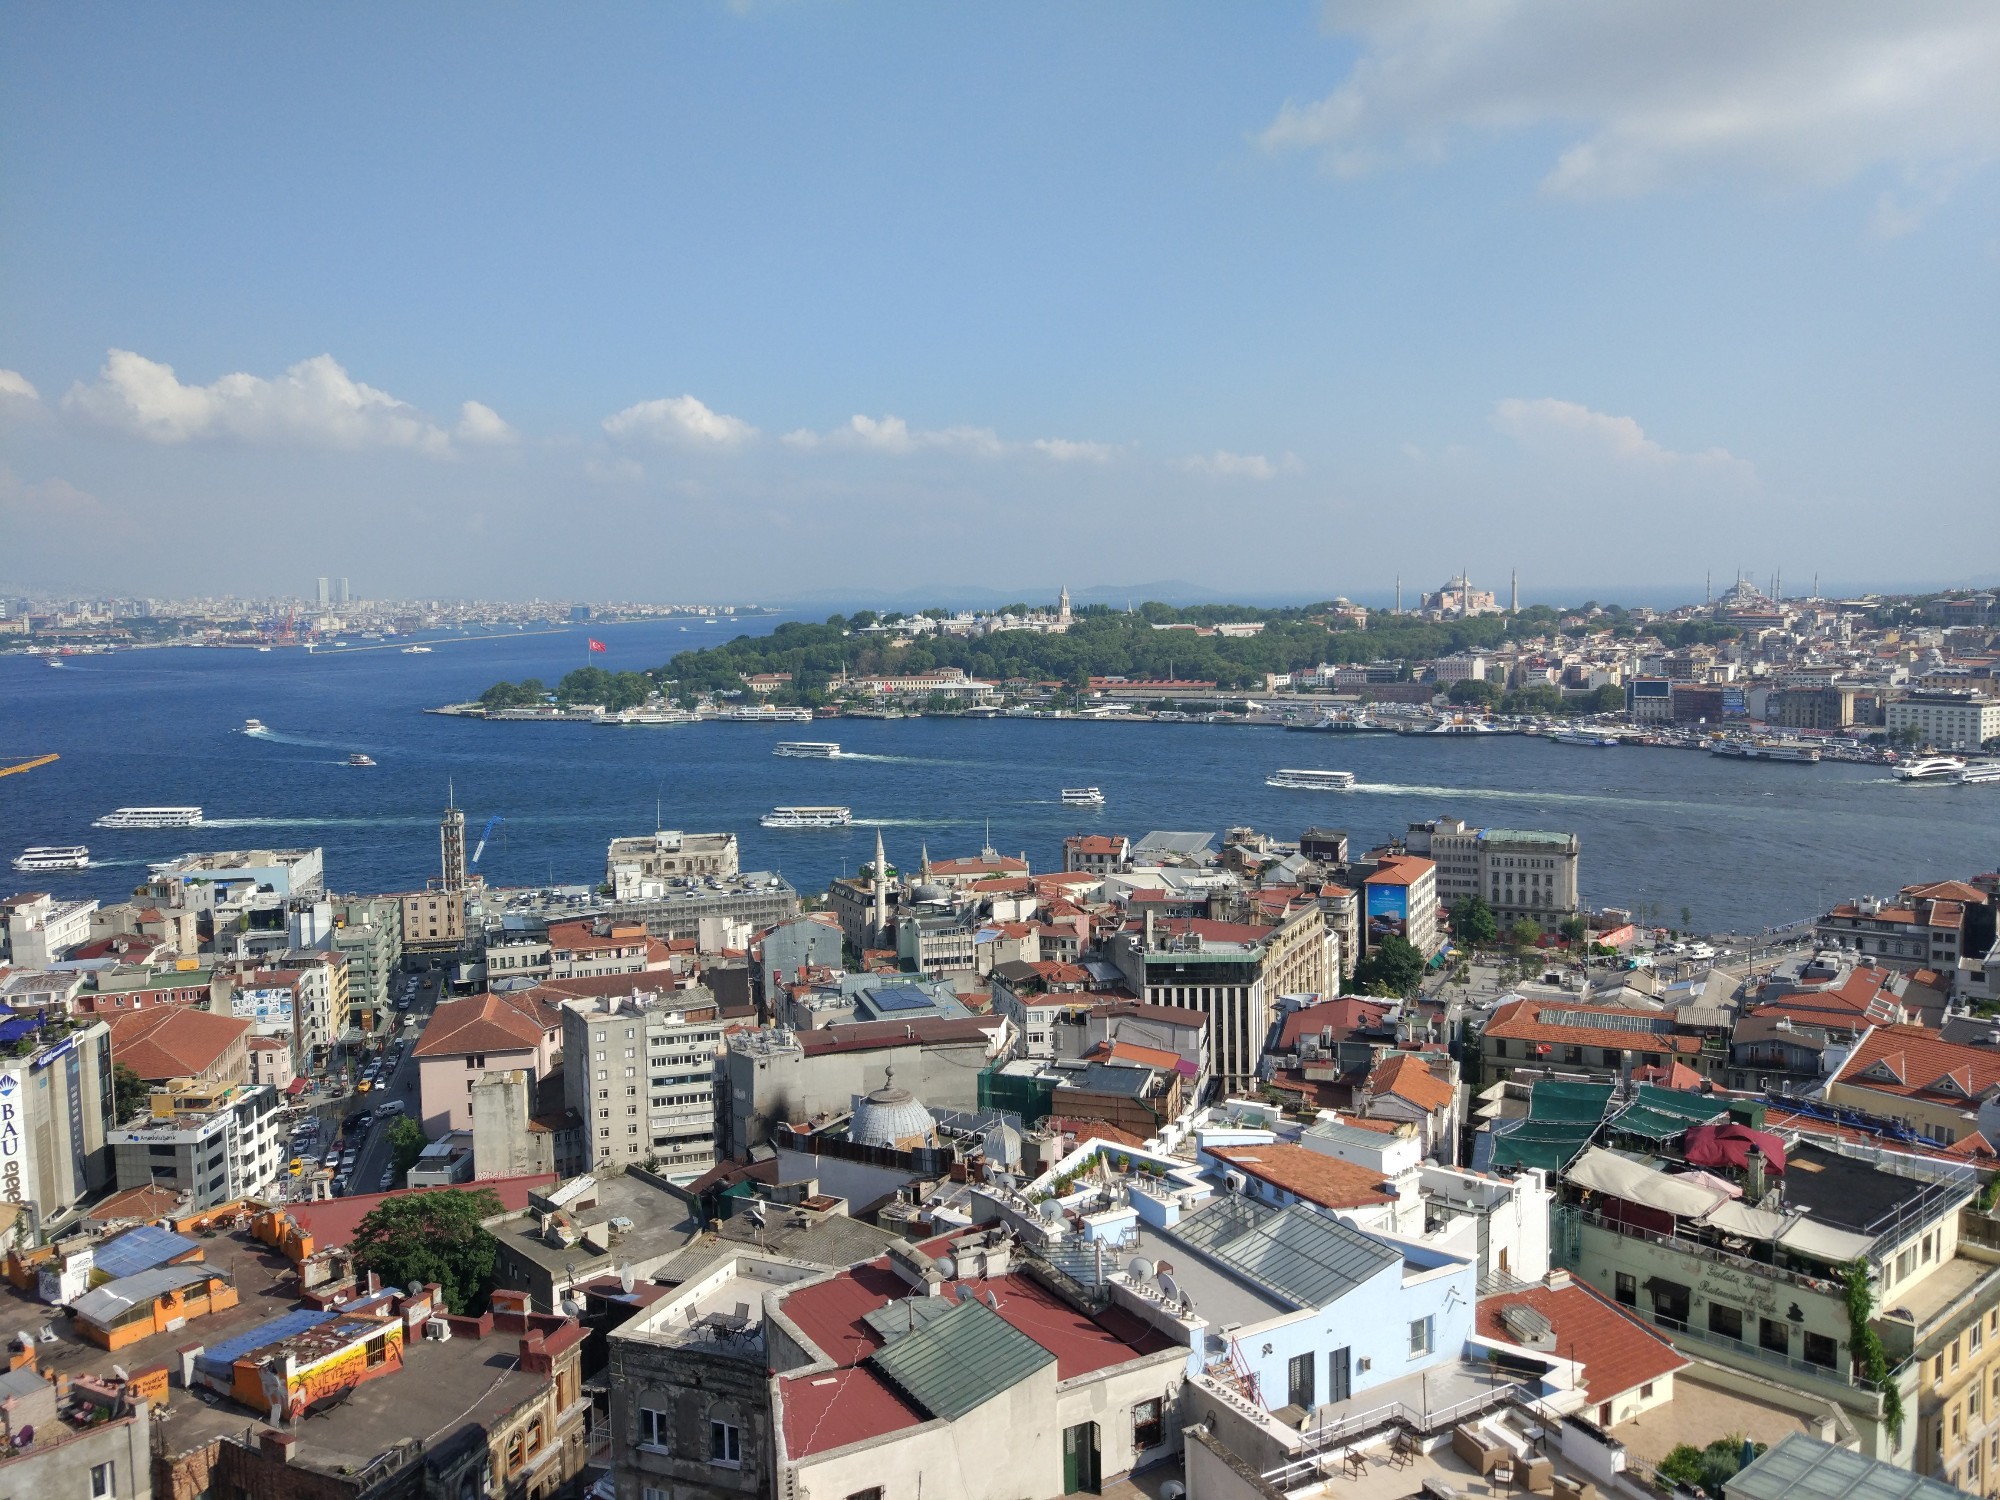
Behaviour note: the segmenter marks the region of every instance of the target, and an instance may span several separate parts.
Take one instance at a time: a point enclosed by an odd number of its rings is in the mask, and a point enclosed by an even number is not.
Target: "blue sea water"
[[[745,867],[775,869],[808,892],[870,857],[877,823],[895,862],[976,852],[982,842],[1056,869],[1066,833],[1253,827],[1289,838],[1310,824],[1347,828],[1359,850],[1431,816],[1579,833],[1585,896],[1594,903],[1656,908],[1674,924],[1685,906],[1702,929],[1748,931],[1809,917],[1839,897],[1991,869],[2000,855],[2000,786],[1903,786],[1875,766],[1751,764],[1674,750],[1568,748],[1529,738],[1314,736],[1235,727],[1010,720],[847,720],[781,727],[712,723],[650,729],[494,723],[422,714],[421,709],[472,697],[498,678],[557,677],[578,664],[640,669],[741,628],[652,623],[478,639],[434,638],[429,656],[382,649],[342,653],[177,649],[74,658],[57,671],[30,657],[0,657],[0,765],[54,751],[57,763],[0,780],[0,859],[30,844],[88,842],[99,868],[33,880],[61,893],[121,898],[153,862],[193,849],[322,845],[331,886],[356,891],[408,888],[437,873],[436,821],[451,787],[474,839],[490,817],[501,817],[478,868],[493,885],[598,881],[611,837],[664,827],[737,832]],[[106,831],[88,825],[113,806],[200,803],[210,821],[200,830]],[[781,803],[847,803],[859,825],[848,830],[764,831],[758,816]],[[1270,789],[1263,778],[1281,765],[1353,770],[1361,783],[1346,795]],[[788,738],[837,738],[852,755],[832,763],[775,758],[771,746]],[[1064,808],[1058,789],[1085,783],[1103,788],[1103,810]],[[356,750],[376,757],[374,769],[342,764]],[[247,717],[264,720],[268,736],[240,732]],[[612,649],[587,658],[589,632]]]

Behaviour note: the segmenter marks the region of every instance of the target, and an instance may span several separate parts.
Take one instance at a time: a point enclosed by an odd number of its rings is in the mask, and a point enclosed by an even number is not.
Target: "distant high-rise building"
[[[331,605],[331,579],[326,576],[319,576],[316,580],[316,605],[323,610]]]
[[[338,606],[344,607],[350,604],[351,600],[348,578],[343,576],[335,580],[334,601]]]

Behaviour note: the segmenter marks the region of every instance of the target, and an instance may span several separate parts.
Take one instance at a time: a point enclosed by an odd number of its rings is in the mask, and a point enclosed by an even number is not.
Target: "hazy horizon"
[[[1994,328],[2000,325],[2000,10],[1964,1],[1923,6],[1525,3],[1439,9],[1351,0],[1254,8],[1124,3],[904,10],[719,0],[562,11],[356,6],[259,12],[12,7],[0,21],[0,129],[12,149],[0,251],[0,581],[77,593],[294,595],[323,572],[376,596],[799,599],[1016,591],[1019,577],[1167,579],[1244,602],[1428,590],[1463,566],[1496,591],[1518,566],[1525,600],[1672,594],[1666,579],[1870,579],[1883,591],[1993,578],[1993,558],[1954,539],[1989,536],[2000,445]]]

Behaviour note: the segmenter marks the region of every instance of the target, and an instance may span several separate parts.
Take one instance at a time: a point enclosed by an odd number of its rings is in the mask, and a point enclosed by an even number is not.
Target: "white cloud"
[[[1326,28],[1359,39],[1359,55],[1341,85],[1315,103],[1287,103],[1260,138],[1270,149],[1320,149],[1333,172],[1351,177],[1400,162],[1440,160],[1463,137],[1535,130],[1555,133],[1563,142],[1542,183],[1549,192],[1580,197],[1628,195],[1725,176],[1785,186],[1839,184],[1877,167],[1894,170],[1911,186],[1913,202],[1892,205],[1883,227],[1897,231],[1956,175],[2000,151],[2000,9],[1986,0],[1941,0],[1919,5],[1883,5],[1867,0],[1781,0],[1747,6],[1735,0],[1660,0],[1638,5],[1607,5],[1598,0],[1459,0],[1452,4],[1410,5],[1397,0],[1327,0]]]
[[[1533,456],[1608,464],[1626,470],[1655,472],[1700,469],[1754,479],[1753,467],[1720,447],[1697,452],[1675,452],[1649,437],[1634,418],[1601,413],[1579,403],[1546,397],[1533,399],[1509,398],[1496,402],[1491,425]]]
[[[1214,479],[1248,479],[1262,481],[1273,479],[1281,471],[1296,472],[1301,466],[1295,456],[1287,454],[1277,462],[1261,454],[1242,454],[1218,449],[1209,454],[1190,456],[1179,460],[1179,468]]]
[[[206,386],[181,383],[170,366],[115,348],[93,384],[76,383],[63,399],[66,410],[154,442],[179,443],[208,438],[231,438],[255,442],[292,442],[339,447],[403,447],[443,456],[450,451],[450,437],[406,403],[354,379],[328,354],[300,362],[273,380],[242,373],[226,375]]]
[[[11,401],[39,402],[39,393],[32,383],[16,371],[0,368],[0,399]]]
[[[1117,451],[1115,445],[1059,438],[1043,438],[1020,441],[1002,439],[993,428],[962,425],[933,429],[911,427],[904,418],[891,414],[879,418],[857,413],[847,423],[824,433],[802,428],[785,434],[782,440],[788,446],[807,450],[826,448],[904,456],[926,451],[959,453],[989,459],[1017,452],[1031,452],[1058,462],[1105,462]]]
[[[516,442],[517,435],[513,428],[491,408],[477,401],[468,400],[462,404],[460,419],[455,429],[455,436],[459,441],[470,444],[501,445]]]
[[[735,447],[757,436],[757,429],[742,418],[716,412],[690,394],[642,402],[617,412],[603,421],[603,430],[614,437],[640,438],[674,446],[722,448]]]

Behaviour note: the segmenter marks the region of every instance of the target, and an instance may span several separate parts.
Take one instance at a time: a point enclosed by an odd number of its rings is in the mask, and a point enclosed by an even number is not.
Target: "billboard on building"
[[[23,1079],[13,1066],[0,1071],[0,1201],[17,1204],[35,1199],[35,1187],[27,1128],[27,1092]]]
[[[261,989],[237,989],[231,997],[231,1013],[235,1018],[252,1020],[259,1025],[281,1025],[289,1028],[292,1020],[294,993],[290,988],[265,988]]]
[[[1408,886],[1370,883],[1366,887],[1366,914],[1368,938],[1371,945],[1389,936],[1408,937]]]

